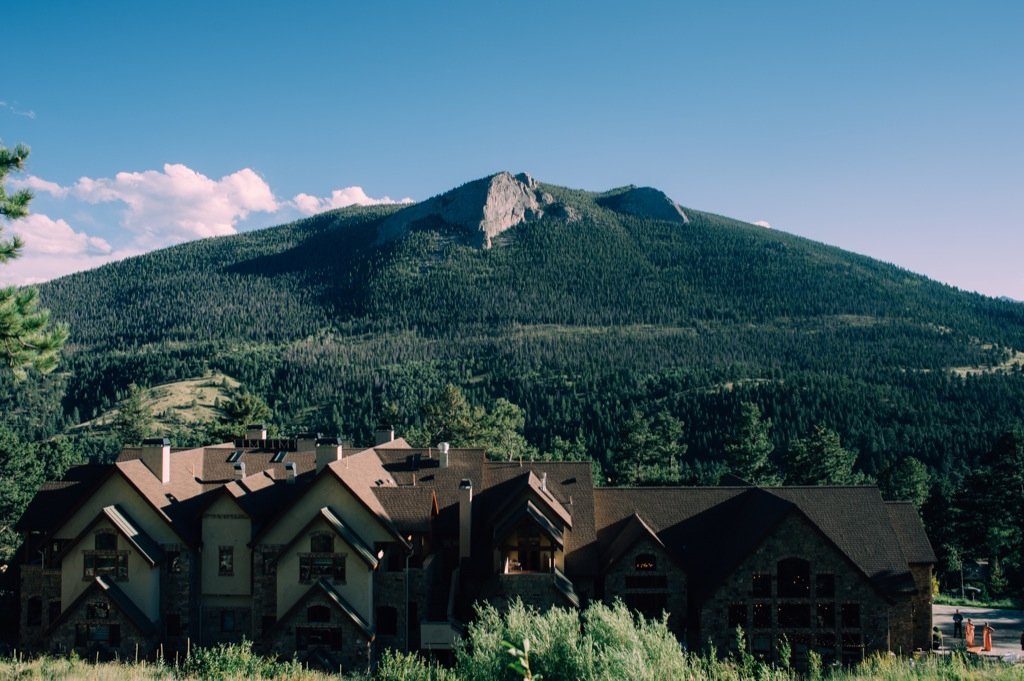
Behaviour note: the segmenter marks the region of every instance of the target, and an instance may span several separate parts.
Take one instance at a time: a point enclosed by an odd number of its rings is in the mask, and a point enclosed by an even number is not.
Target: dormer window
[[[635,571],[652,571],[657,569],[656,555],[648,553],[644,553],[642,554],[638,554],[635,558],[634,565]]]

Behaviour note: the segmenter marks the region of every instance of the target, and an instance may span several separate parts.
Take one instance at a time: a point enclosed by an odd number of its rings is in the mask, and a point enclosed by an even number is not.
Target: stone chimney
[[[394,429],[390,426],[379,426],[375,432],[375,446],[386,444],[394,441]]]
[[[250,441],[255,440],[265,440],[267,436],[267,431],[265,425],[261,424],[251,424],[246,426],[246,432],[245,439]]]
[[[472,500],[473,494],[472,483],[470,479],[463,479],[459,484],[459,553],[460,559],[469,558],[471,554],[472,518]]]
[[[294,484],[296,479],[297,468],[295,462],[286,462],[285,467],[286,479],[288,484]]]
[[[448,442],[442,442],[438,444],[439,456],[439,468],[445,469],[449,467],[449,450],[450,446]]]
[[[170,444],[168,438],[148,438],[143,441],[140,459],[164,485],[171,481],[170,464]]]
[[[246,471],[245,462],[240,461],[233,464],[234,472],[234,480],[243,480],[246,476]]]
[[[316,472],[319,473],[330,463],[334,461],[338,461],[342,459],[342,446],[339,438],[335,437],[331,438],[318,438],[315,445],[316,459]]]
[[[307,432],[305,433],[301,433],[296,436],[296,451],[300,453],[314,452],[316,448],[316,441],[321,437],[320,433]]]

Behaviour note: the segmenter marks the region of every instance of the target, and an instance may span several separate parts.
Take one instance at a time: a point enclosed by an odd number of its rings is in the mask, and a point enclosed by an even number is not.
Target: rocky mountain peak
[[[417,223],[432,218],[439,219],[449,225],[461,228],[471,244],[490,249],[495,236],[527,220],[539,219],[555,203],[551,195],[541,190],[537,182],[525,172],[515,175],[504,171],[469,183],[398,212],[384,222],[379,233],[379,241],[388,241],[402,235]]]
[[[651,187],[641,187],[629,186],[623,191],[599,199],[598,203],[606,207],[621,213],[680,223],[689,223],[689,219],[681,207],[663,192]]]

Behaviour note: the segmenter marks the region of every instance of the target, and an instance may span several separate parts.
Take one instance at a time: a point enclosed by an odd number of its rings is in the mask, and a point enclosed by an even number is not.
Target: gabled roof
[[[61,559],[86,537],[87,537],[97,524],[105,520],[110,522],[121,536],[125,538],[152,567],[156,566],[162,559],[163,553],[158,543],[151,538],[136,524],[129,517],[125,512],[114,505],[110,505],[103,508],[89,524],[74,539],[66,545],[60,555]]]
[[[374,488],[373,492],[399,531],[403,533],[427,533],[431,530],[432,522],[439,512],[436,492],[432,489],[423,487],[381,487]]]
[[[641,539],[648,539],[665,550],[665,545],[654,530],[635,512],[624,524],[612,541],[606,547],[602,557],[602,567],[606,570],[611,566]]]
[[[296,533],[292,540],[281,549],[279,556],[285,555],[295,544],[301,538],[308,532],[313,525],[322,520],[339,535],[372,570],[377,568],[379,561],[371,546],[366,542],[351,528],[345,524],[333,510],[326,506],[321,508],[307,524],[300,531]]]
[[[912,587],[908,566],[879,493],[875,487],[787,487],[765,488],[750,487],[682,488],[611,488],[594,490],[600,541],[606,552],[617,537],[624,521],[635,513],[639,513],[661,539],[669,552],[686,568],[694,595],[699,598],[706,596],[788,516],[796,514],[806,520],[882,593],[896,593]]]
[[[57,530],[91,495],[113,472],[111,465],[97,464],[84,464],[70,467],[60,481],[43,482],[39,490],[29,503],[15,527],[18,532],[48,532]]]
[[[70,613],[74,612],[86,600],[100,596],[106,597],[139,631],[143,636],[148,637],[155,635],[158,631],[157,627],[127,595],[117,586],[116,582],[104,576],[96,576],[89,585],[70,606],[65,609],[56,620],[49,625],[46,631],[46,636],[50,635],[53,631],[70,617]]]
[[[347,616],[362,632],[371,642],[375,636],[373,628],[326,579],[321,578],[301,597],[296,602],[276,623],[274,629],[278,629],[286,624],[310,599],[315,594],[322,594]]]
[[[525,504],[521,505],[513,512],[497,519],[499,523],[493,526],[493,539],[498,542],[504,539],[524,520],[530,520],[534,524],[550,538],[560,546],[564,546],[563,532],[550,520],[544,514],[531,500],[527,500]]]
[[[915,506],[909,502],[885,502],[887,511],[908,563],[913,564],[935,564],[937,559],[932,546],[928,538],[921,518]]]

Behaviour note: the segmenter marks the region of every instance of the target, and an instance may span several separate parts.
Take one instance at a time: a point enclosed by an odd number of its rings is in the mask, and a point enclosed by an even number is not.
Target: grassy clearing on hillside
[[[228,401],[241,385],[238,380],[221,373],[212,373],[208,375],[157,385],[143,390],[143,401],[153,415],[157,430],[163,432],[171,430],[176,426],[212,421],[223,416],[217,404]],[[119,412],[116,408],[102,414],[91,420],[72,427],[71,431],[95,428],[99,429],[108,428]]]

